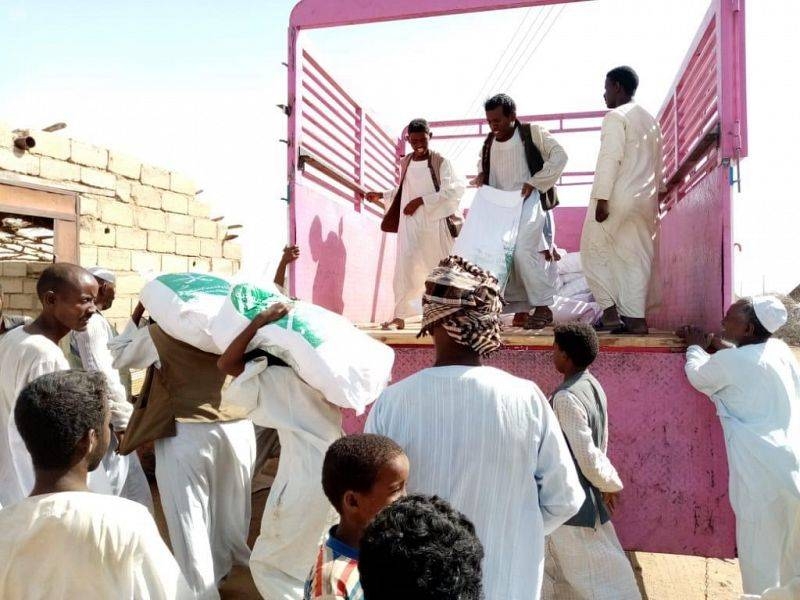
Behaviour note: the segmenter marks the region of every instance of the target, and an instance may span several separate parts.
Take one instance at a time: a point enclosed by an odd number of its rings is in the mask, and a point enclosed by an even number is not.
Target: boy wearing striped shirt
[[[323,464],[322,479],[323,490],[340,517],[340,522],[330,530],[320,549],[305,586],[304,600],[364,600],[358,569],[358,546],[364,530],[380,510],[406,494],[406,482],[409,472],[409,461],[402,448],[389,438],[372,434],[360,434],[343,437],[332,444],[327,451]]]

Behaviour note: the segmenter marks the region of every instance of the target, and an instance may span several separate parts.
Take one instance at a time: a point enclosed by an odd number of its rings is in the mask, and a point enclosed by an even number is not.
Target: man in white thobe
[[[553,323],[552,310],[558,275],[553,255],[552,222],[548,234],[544,234],[547,218],[539,197],[554,187],[566,165],[568,158],[563,148],[545,128],[535,124],[522,124],[517,119],[515,101],[505,94],[499,94],[487,100],[484,105],[491,132],[484,143],[478,175],[474,181],[477,185],[487,185],[506,191],[519,191],[524,200],[513,260],[513,270],[505,290],[506,312],[516,312],[515,324],[531,329],[540,329]]]
[[[102,373],[81,371],[61,371],[43,375],[24,388],[15,407],[15,420],[33,463],[35,471],[35,485],[30,496],[0,511],[0,596],[5,600],[41,600],[55,598],[120,598],[162,600],[186,600],[194,598],[148,511],[139,504],[109,495],[91,493],[87,486],[87,475],[99,466],[111,438],[108,398],[110,391]]]
[[[723,427],[729,466],[729,496],[736,518],[736,538],[744,592],[758,595],[768,588],[788,584],[792,578],[800,576],[800,368],[792,352],[786,344],[771,335],[787,321],[787,312],[781,301],[771,295],[740,299],[729,308],[723,321],[724,340],[710,336],[695,328],[685,327],[678,332],[689,344],[685,369],[690,383],[714,402]]]
[[[15,328],[0,337],[0,430],[0,505],[7,507],[28,495],[34,484],[34,472],[30,457],[14,424],[14,407],[20,391],[33,380],[43,374],[69,369],[69,364],[58,344],[71,330],[84,330],[96,310],[94,299],[97,293],[96,279],[81,267],[65,263],[55,263],[42,273],[37,283],[37,293],[42,304],[42,312],[33,323]],[[112,493],[105,474],[101,469],[93,474],[90,485],[94,491]]]
[[[324,456],[330,444],[342,436],[342,417],[339,409],[326,401],[323,395],[303,382],[290,367],[272,363],[275,358],[260,351],[246,352],[249,343],[261,327],[287,314],[288,308],[282,304],[275,304],[256,316],[220,357],[218,364],[223,371],[236,377],[224,393],[225,401],[243,408],[255,425],[277,430],[281,451],[278,469],[262,517],[261,530],[250,557],[250,570],[257,588],[264,598],[272,600],[302,600],[308,571],[314,563],[322,537],[336,521],[336,514],[325,495],[321,483]]]
[[[609,110],[602,123],[601,146],[596,165],[594,181],[581,239],[581,258],[585,276],[596,301],[604,311],[600,329],[620,333],[647,334],[646,312],[654,259],[658,219],[659,193],[664,192],[661,131],[658,124],[650,114],[632,99],[638,86],[638,77],[631,67],[618,67],[607,73],[604,97]]]
[[[116,277],[111,271],[98,267],[90,267],[86,270],[94,276],[98,284],[98,294],[95,301],[98,311],[93,315],[84,331],[71,331],[70,336],[70,350],[80,361],[82,368],[88,371],[100,371],[105,375],[111,390],[110,406],[111,410],[111,422],[114,433],[107,453],[103,460],[103,466],[109,479],[114,494],[140,503],[153,512],[153,501],[148,482],[136,453],[123,456],[118,453],[118,439],[123,436],[132,412],[132,405],[129,400],[129,390],[122,382],[119,371],[113,368],[113,359],[107,345],[116,334],[111,325],[102,313],[111,307],[115,298],[115,289]]]
[[[129,428],[122,443],[122,452],[134,450],[140,442],[154,441],[157,483],[173,552],[191,588],[202,599],[219,599],[218,587],[234,565],[247,565],[250,553],[247,543],[251,510],[251,480],[256,448],[253,424],[235,407],[228,406],[222,401],[221,392],[226,377],[215,368],[218,356],[203,352],[167,335],[155,324],[141,327],[144,308],[139,302],[125,331],[111,342],[110,349],[114,358],[114,368],[149,368],[152,384],[148,393],[136,403]]]
[[[431,133],[427,120],[415,119],[408,124],[406,139],[413,151],[400,160],[401,177],[399,187],[382,193],[369,192],[367,199],[374,201],[382,198],[388,213],[382,226],[385,231],[397,231],[397,243],[393,287],[395,302],[393,318],[381,325],[385,329],[395,326],[402,330],[406,320],[421,315],[420,301],[426,276],[441,260],[450,254],[454,241],[452,227],[460,221],[459,202],[465,191],[465,183],[456,172],[451,162],[429,148]],[[395,224],[387,229],[386,225],[391,218]]]
[[[423,325],[420,335],[433,334],[436,351],[436,364],[386,389],[369,415],[365,431],[390,437],[404,449],[413,467],[407,485],[408,494],[435,494],[447,500],[473,522],[486,552],[483,564],[485,600],[538,600],[541,591],[544,557],[544,537],[576,513],[585,499],[573,462],[554,413],[536,384],[494,368],[481,366],[481,356],[499,349],[501,297],[496,277],[458,257],[448,257],[429,275],[423,300]]]

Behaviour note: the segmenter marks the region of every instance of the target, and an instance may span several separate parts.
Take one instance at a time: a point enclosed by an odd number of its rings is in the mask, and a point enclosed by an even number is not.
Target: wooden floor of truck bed
[[[685,343],[671,332],[655,330],[646,335],[615,335],[605,332],[598,333],[601,348],[609,350],[679,352],[683,352],[686,347]],[[383,330],[376,322],[357,325],[373,338],[392,346],[431,346],[433,342],[430,336],[418,338],[419,324],[408,324],[404,330]],[[551,349],[553,342],[553,327],[548,327],[538,331],[527,330],[519,327],[505,327],[502,334],[505,347],[521,347],[537,349]]]

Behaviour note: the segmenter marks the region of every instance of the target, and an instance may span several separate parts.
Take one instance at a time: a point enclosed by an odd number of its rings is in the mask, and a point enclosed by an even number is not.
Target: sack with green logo
[[[274,303],[281,302],[290,306],[290,311],[284,318],[260,328],[247,350],[260,348],[280,358],[292,367],[301,379],[324,395],[328,401],[340,407],[354,409],[359,415],[378,397],[390,379],[394,360],[394,351],[358,329],[345,317],[310,303],[291,300],[279,292],[275,287],[242,284],[234,286],[211,326],[211,333],[218,348],[226,348],[254,317]]]
[[[232,287],[228,280],[215,275],[194,273],[169,273],[157,277],[146,284],[141,293],[141,301],[150,315],[168,335],[209,353],[220,354],[224,349],[215,344],[211,334],[211,324],[228,298]]]

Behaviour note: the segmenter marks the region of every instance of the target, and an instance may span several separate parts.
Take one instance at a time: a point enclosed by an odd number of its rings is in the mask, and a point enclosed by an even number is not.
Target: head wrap
[[[115,274],[111,271],[98,266],[88,267],[87,271],[92,274],[95,278],[100,279],[109,283],[114,284],[116,283],[116,278]]]
[[[771,333],[774,333],[787,322],[788,314],[785,306],[777,297],[769,295],[753,296],[752,303],[757,319],[765,329]]]
[[[457,256],[450,256],[442,261],[427,277],[422,301],[423,307],[423,318],[419,337],[430,334],[436,325],[441,325],[452,339],[458,343],[469,347],[481,355],[487,355],[499,349],[501,345],[499,316],[503,305],[503,301],[498,281],[491,273]]]

